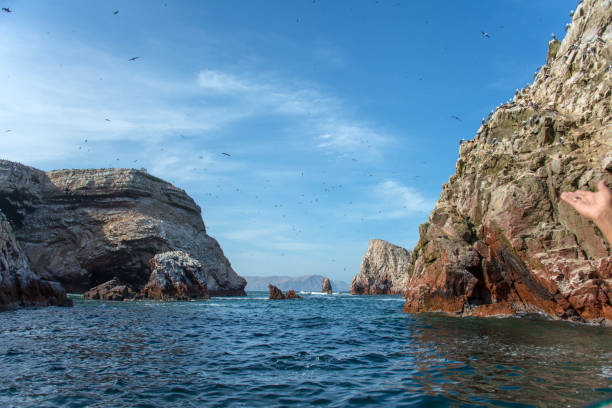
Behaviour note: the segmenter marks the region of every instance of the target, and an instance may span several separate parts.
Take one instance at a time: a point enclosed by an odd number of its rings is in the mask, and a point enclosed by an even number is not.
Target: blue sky
[[[575,0],[492,0],[420,2],[376,0],[344,1],[319,0],[281,1],[92,1],[0,0],[12,13],[0,12],[0,157],[48,170],[60,168],[142,167],[186,190],[201,207],[208,232],[217,239],[240,275],[298,275],[316,273],[348,281],[356,274],[370,238],[381,238],[412,250],[418,239],[418,225],[426,221],[443,185],[454,172],[460,139],[473,139],[483,117],[533,79],[533,72],[545,62],[547,43],[553,32],[561,39]]]

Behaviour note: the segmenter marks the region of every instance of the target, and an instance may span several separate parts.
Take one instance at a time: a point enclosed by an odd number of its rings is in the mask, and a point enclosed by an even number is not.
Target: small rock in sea
[[[269,284],[269,299],[274,300],[281,300],[285,299],[285,297],[281,290],[277,287],[271,284]]]
[[[151,274],[148,282],[142,290],[143,297],[151,299],[168,300],[186,300],[199,298],[207,299],[209,296],[207,292],[207,276],[201,263],[186,253],[181,251],[170,251],[155,255],[150,261],[151,269]]]
[[[332,286],[329,278],[325,277],[322,281],[322,289],[321,291],[328,294],[332,294]]]
[[[115,276],[113,279],[92,288],[83,294],[83,297],[87,299],[100,300],[120,301],[132,299],[136,296],[136,292],[132,290],[132,288],[122,282]]]
[[[302,299],[302,297],[296,294],[294,290],[290,290],[286,292],[285,299]]]

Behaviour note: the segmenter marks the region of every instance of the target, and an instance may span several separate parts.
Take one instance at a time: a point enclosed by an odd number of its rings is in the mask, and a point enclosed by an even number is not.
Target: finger
[[[579,199],[577,196],[572,193],[568,192],[564,192],[563,194],[562,192],[561,198],[566,202],[572,206],[575,207],[576,201],[580,200]]]
[[[598,186],[598,190],[601,192],[605,192],[609,194],[610,195],[612,195],[612,191],[607,187],[607,185],[606,181],[602,179],[602,180],[599,181]]]

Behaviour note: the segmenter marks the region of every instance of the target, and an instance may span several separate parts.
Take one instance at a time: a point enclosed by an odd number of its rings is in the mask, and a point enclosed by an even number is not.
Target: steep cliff
[[[409,269],[411,257],[410,251],[380,239],[374,239],[369,241],[369,245],[367,250],[362,259],[360,271],[352,280],[350,289],[350,293],[355,294],[366,294],[370,295],[385,294],[400,294],[404,292],[409,276]]]
[[[182,190],[143,171],[128,169],[61,170],[46,172],[8,161],[0,161],[0,206],[14,226],[16,235],[28,257],[32,270],[45,278],[60,281],[68,291],[81,292],[115,277],[137,289],[145,286],[151,272],[149,262],[156,254],[181,249],[201,263],[207,277],[208,293],[212,295],[243,295],[246,281],[235,273],[216,240],[207,235],[199,206]]]
[[[608,0],[586,0],[578,5],[565,39],[561,43],[551,40],[547,62],[537,73],[533,85],[517,92],[512,101],[499,107],[479,130],[475,138],[461,145],[455,173],[443,187],[441,196],[427,222],[420,227],[420,239],[414,251],[406,294],[405,312],[442,311],[465,315],[499,315],[531,312],[544,313],[554,318],[593,322],[612,323],[612,267],[609,244],[605,242],[599,230],[560,199],[560,192],[594,188],[601,178],[612,181],[612,131],[610,103],[612,98],[612,3]]]
[[[64,289],[57,283],[43,280],[30,269],[26,256],[22,251],[13,233],[12,228],[4,215],[0,211],[0,309],[11,308],[22,306],[45,306],[50,305],[69,306],[73,303],[67,298]]]

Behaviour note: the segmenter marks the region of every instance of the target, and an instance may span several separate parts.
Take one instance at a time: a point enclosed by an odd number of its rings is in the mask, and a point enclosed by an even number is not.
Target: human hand
[[[582,215],[598,223],[608,221],[612,218],[612,191],[606,185],[605,181],[601,180],[598,184],[598,191],[596,192],[578,190],[574,192],[563,192],[560,197],[569,204]]]

